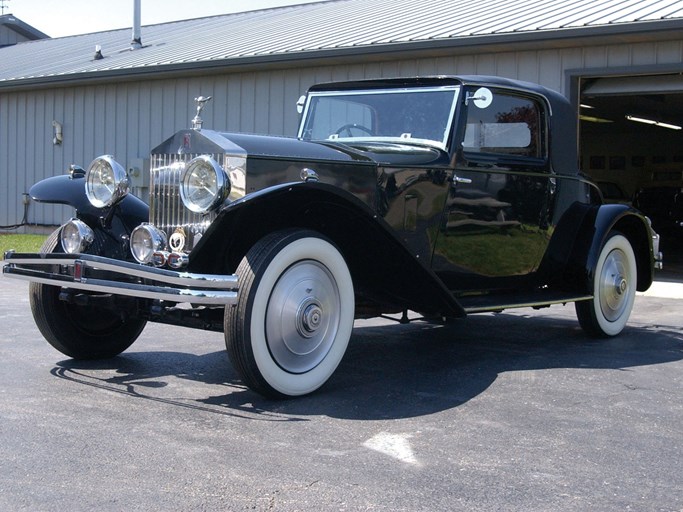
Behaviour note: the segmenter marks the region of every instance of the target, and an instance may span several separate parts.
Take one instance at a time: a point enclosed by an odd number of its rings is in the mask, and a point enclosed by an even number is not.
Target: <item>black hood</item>
[[[289,160],[314,161],[332,161],[341,162],[372,163],[383,165],[418,166],[433,165],[437,162],[449,162],[446,153],[436,148],[413,144],[361,141],[354,144],[344,143],[333,141],[304,141],[299,139],[283,137],[254,135],[238,133],[221,133],[222,136],[243,148],[249,157],[280,158]]]
[[[391,165],[406,166],[447,165],[449,160],[447,153],[436,148],[400,143],[359,142],[353,145],[330,141],[326,142],[303,141],[295,138],[237,133],[217,132],[210,130],[183,130],[178,132],[151,151],[151,155],[174,154],[213,154],[220,153],[253,158],[308,162],[313,163],[317,162],[354,163],[360,165]]]

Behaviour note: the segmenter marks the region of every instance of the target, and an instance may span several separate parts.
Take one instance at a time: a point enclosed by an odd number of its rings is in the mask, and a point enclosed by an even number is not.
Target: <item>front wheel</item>
[[[104,359],[116,356],[128,348],[139,336],[146,324],[145,319],[131,318],[122,319],[116,312],[68,303],[59,299],[61,287],[32,282],[29,286],[29,295],[31,310],[37,326],[44,337],[54,348],[66,355],[75,359]],[[59,230],[56,230],[46,241],[41,249],[44,254],[54,252],[58,245]]]
[[[345,261],[336,247],[316,232],[305,230],[285,230],[268,235],[252,247],[241,262],[237,270],[240,286],[238,303],[234,306],[226,308],[225,319],[226,346],[232,363],[246,385],[264,396],[276,398],[304,395],[317,389],[327,381],[339,364],[347,348],[353,326],[354,314],[354,291],[351,276]]]
[[[620,333],[626,325],[634,303],[637,279],[637,267],[634,253],[630,243],[625,237],[617,232],[612,232],[608,236],[601,250],[594,273],[593,282],[593,299],[586,301],[577,302],[575,306],[580,325],[588,334],[594,337],[607,337],[614,336]]]

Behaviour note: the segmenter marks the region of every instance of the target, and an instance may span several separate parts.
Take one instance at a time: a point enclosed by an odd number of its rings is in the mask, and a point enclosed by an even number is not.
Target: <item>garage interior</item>
[[[668,262],[683,273],[683,215],[683,77],[679,74],[662,75],[582,78],[581,84],[579,144],[580,148],[580,161],[583,171],[599,184],[607,201],[634,204],[652,219],[654,228],[661,236],[666,268]]]

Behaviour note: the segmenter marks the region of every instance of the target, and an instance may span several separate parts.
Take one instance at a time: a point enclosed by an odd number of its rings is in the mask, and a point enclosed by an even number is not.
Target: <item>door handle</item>
[[[471,184],[473,179],[460,177],[456,175],[454,175],[452,180],[454,184]]]

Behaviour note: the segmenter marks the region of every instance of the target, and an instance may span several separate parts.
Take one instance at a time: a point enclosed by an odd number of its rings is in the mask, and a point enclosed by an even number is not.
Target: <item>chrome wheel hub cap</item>
[[[295,263],[282,274],[276,283],[269,298],[266,311],[265,330],[268,347],[273,360],[285,371],[296,374],[308,372],[317,366],[326,356],[332,347],[339,327],[341,304],[337,283],[327,268],[317,261],[306,260]]]
[[[321,307],[314,298],[309,298],[302,303],[297,314],[297,329],[300,335],[307,338],[312,337],[322,324],[323,318],[323,312]]]
[[[627,281],[622,276],[618,276],[616,280],[616,292],[618,295],[622,295],[626,292],[627,288]]]
[[[615,249],[609,253],[606,259],[601,272],[598,292],[601,309],[606,319],[610,321],[615,321],[622,315],[628,302],[631,275],[631,271],[626,256],[621,250]]]

